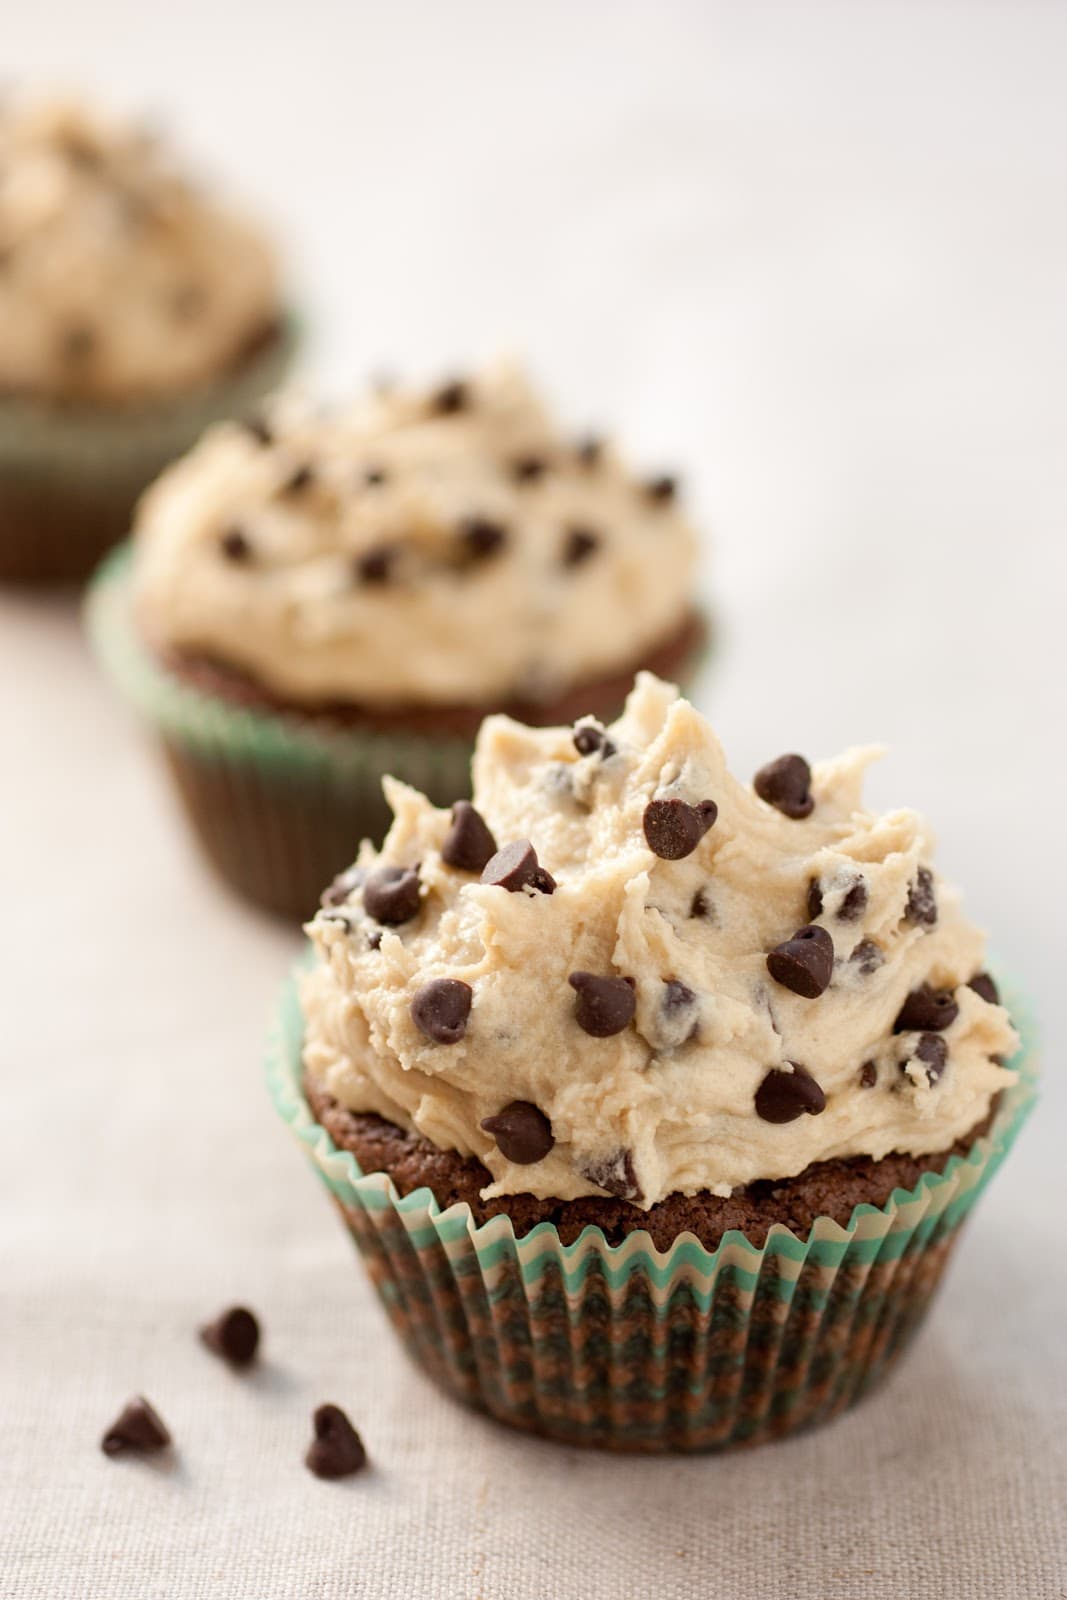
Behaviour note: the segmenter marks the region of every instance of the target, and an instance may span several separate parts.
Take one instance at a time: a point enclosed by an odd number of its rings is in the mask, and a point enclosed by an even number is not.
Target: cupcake
[[[156,137],[67,101],[4,101],[0,108],[0,579],[37,583],[76,580],[88,574],[106,548],[128,532],[135,498],[170,459],[187,449],[210,420],[245,412],[281,378],[293,338],[282,314],[275,254],[257,231],[179,176]]]
[[[617,715],[638,668],[684,676],[698,656],[704,629],[693,598],[695,540],[671,478],[637,479],[604,442],[564,439],[518,371],[505,365],[428,390],[380,393],[332,415],[286,396],[252,425],[221,425],[162,476],[140,504],[132,557],[124,552],[103,574],[90,611],[94,633],[116,678],[158,731],[196,831],[221,874],[255,902],[303,920],[362,835],[380,840],[391,818],[380,788],[384,772],[407,780],[442,805],[468,793],[473,738],[485,713],[504,710],[534,725]]]
[[[870,749],[811,768],[798,754],[771,760],[748,787],[731,776],[710,726],[668,685],[643,675],[618,721],[536,730],[493,716],[478,736],[473,799],[442,810],[397,781],[386,785],[395,820],[379,853],[365,843],[308,928],[315,957],[286,995],[271,1062],[272,1091],[341,1209],[395,1326],[417,1360],[451,1392],[507,1422],[570,1442],[646,1451],[713,1448],[777,1437],[840,1412],[886,1374],[921,1321],[966,1215],[1018,1129],[1031,1095],[1030,1075],[976,931],[932,866],[932,836],[915,812],[864,810],[860,788]]]

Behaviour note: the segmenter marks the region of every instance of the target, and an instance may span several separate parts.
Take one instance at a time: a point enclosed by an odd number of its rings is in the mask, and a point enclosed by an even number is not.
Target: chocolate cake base
[[[845,1227],[858,1203],[882,1207],[895,1189],[911,1190],[925,1172],[941,1173],[952,1155],[964,1155],[991,1124],[993,1111],[964,1138],[942,1152],[917,1157],[895,1152],[877,1161],[864,1157],[815,1162],[795,1177],[746,1185],[725,1199],[705,1192],[693,1196],[671,1195],[644,1211],[628,1202],[606,1197],[588,1197],[576,1200],[539,1199],[526,1193],[483,1201],[481,1192],[493,1179],[479,1160],[436,1148],[430,1141],[374,1114],[356,1114],[345,1109],[307,1077],[303,1088],[313,1113],[337,1146],[353,1154],[365,1172],[385,1172],[403,1197],[421,1187],[429,1188],[442,1208],[464,1201],[479,1224],[500,1213],[508,1214],[519,1238],[544,1221],[553,1225],[566,1245],[574,1241],[586,1225],[600,1227],[610,1244],[620,1244],[630,1232],[646,1231],[658,1249],[667,1250],[682,1232],[691,1232],[711,1251],[727,1231],[736,1229],[757,1246],[764,1244],[770,1227],[779,1222],[805,1240],[818,1216],[829,1217]]]

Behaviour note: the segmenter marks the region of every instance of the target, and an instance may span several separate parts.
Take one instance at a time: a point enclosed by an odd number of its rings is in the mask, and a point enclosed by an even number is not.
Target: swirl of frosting
[[[0,106],[0,391],[59,401],[121,405],[174,396],[221,376],[278,324],[279,276],[272,249],[256,230],[206,197],[175,171],[157,139],[143,129],[128,127],[68,100]]]
[[[493,1176],[486,1197],[524,1192],[563,1199],[608,1192],[644,1208],[673,1193],[726,1195],[753,1180],[789,1177],[826,1158],[942,1152],[978,1125],[1014,1074],[1002,1065],[1018,1042],[983,963],[983,940],[931,866],[932,836],[912,810],[876,815],[861,805],[862,772],[877,751],[860,748],[810,770],[798,755],[768,764],[750,787],[732,778],[711,728],[671,687],[643,674],[616,724],[532,730],[499,716],[484,722],[474,764],[474,803],[448,814],[401,784],[385,780],[396,819],[379,855],[365,844],[354,868],[330,890],[308,931],[321,958],[304,980],[305,1072],[347,1109],[381,1115],[445,1148],[481,1158]]]

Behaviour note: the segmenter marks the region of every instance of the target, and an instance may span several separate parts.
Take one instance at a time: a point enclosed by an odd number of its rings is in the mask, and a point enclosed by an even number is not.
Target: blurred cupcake
[[[710,727],[668,686],[643,676],[618,722],[534,731],[494,717],[481,730],[474,769],[474,801],[443,812],[400,783],[387,786],[396,817],[380,854],[366,845],[308,928],[317,960],[287,995],[270,1073],[274,1095],[335,1197],[399,1332],[417,1359],[451,1391],[508,1422],[573,1442],[648,1451],[718,1447],[779,1436],[839,1412],[887,1371],[922,1318],[964,1218],[1016,1132],[1031,1097],[1030,1075],[984,959],[983,941],[931,866],[932,837],[913,811],[874,815],[860,801],[866,749],[814,769],[794,754],[769,763],[749,788],[732,778]]]
[[[128,532],[135,498],[168,461],[188,448],[210,420],[245,412],[282,377],[293,336],[283,316],[274,251],[258,232],[178,176],[156,138],[67,101],[5,102],[0,107],[0,579],[37,583],[74,580],[87,575],[106,548]]]
[[[132,564],[124,554],[103,573],[90,611],[96,637],[120,684],[157,728],[196,829],[221,874],[254,900],[291,915],[307,917],[324,882],[349,861],[355,839],[382,836],[390,818],[380,790],[384,772],[412,782],[442,804],[468,792],[473,735],[486,711],[506,710],[534,725],[618,713],[638,668],[686,674],[700,653],[704,627],[693,599],[695,540],[670,479],[636,480],[606,444],[564,440],[519,374],[504,366],[429,391],[380,393],[336,416],[284,400],[252,426],[221,425],[160,478],[139,507]]]

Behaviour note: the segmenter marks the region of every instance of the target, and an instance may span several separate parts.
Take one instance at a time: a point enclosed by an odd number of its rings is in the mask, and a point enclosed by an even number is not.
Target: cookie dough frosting
[[[799,755],[768,762],[750,787],[731,777],[711,728],[670,686],[642,675],[618,723],[533,731],[501,716],[486,720],[476,750],[473,803],[440,812],[413,790],[386,780],[395,821],[379,856],[364,846],[356,866],[333,886],[308,930],[321,959],[304,981],[305,1072],[347,1109],[375,1113],[485,1163],[494,1180],[485,1197],[522,1193],[565,1199],[606,1192],[645,1208],[673,1193],[726,1195],[755,1180],[788,1177],[825,1158],[942,1152],[978,1125],[1014,1074],[1002,1065],[1018,1042],[983,964],[983,940],[931,866],[932,840],[923,820],[907,809],[878,816],[862,806],[861,779],[876,750],[858,749],[812,770]]]
[[[324,416],[291,399],[254,427],[220,426],[161,478],[143,503],[137,532],[136,601],[143,631],[160,652],[206,657],[242,671],[287,703],[317,707],[337,701],[368,705],[484,705],[491,700],[550,700],[558,691],[632,665],[679,632],[690,617],[695,539],[677,504],[673,478],[636,479],[604,442],[563,438],[518,370],[503,364],[431,390],[380,392],[340,413]]]
[[[213,379],[237,361],[278,320],[278,271],[271,248],[251,226],[214,203],[175,172],[156,138],[65,100],[0,106],[0,391],[112,405],[170,395]]]

